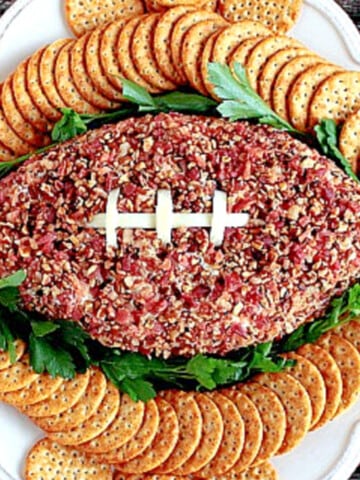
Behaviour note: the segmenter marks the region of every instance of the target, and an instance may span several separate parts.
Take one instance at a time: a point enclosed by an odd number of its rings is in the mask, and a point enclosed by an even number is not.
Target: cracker
[[[280,116],[288,121],[289,121],[289,116],[287,106],[287,101],[291,87],[298,76],[309,68],[316,65],[325,63],[317,55],[313,54],[297,57],[286,64],[280,71],[273,84],[271,96],[271,105],[274,111]]]
[[[360,323],[358,319],[352,321],[342,325],[334,330],[334,334],[335,333],[349,341],[357,350],[360,354]]]
[[[306,131],[309,125],[314,125],[318,122],[313,123],[314,117],[311,111],[313,103],[313,98],[318,88],[325,80],[341,70],[341,67],[329,64],[323,64],[311,67],[301,74],[298,77],[292,86],[289,93],[287,102],[290,121],[296,128],[302,131]],[[332,118],[332,116],[326,115],[317,118]],[[316,104],[314,104],[313,113],[316,111]],[[338,97],[336,94],[336,101],[338,101]],[[331,98],[332,93],[330,93]]]
[[[319,428],[334,418],[341,402],[342,390],[342,380],[340,371],[333,357],[325,350],[317,345],[309,344],[300,347],[296,352],[312,362],[319,370],[324,380],[326,388],[326,404],[325,409],[319,421],[312,428],[312,430]]]
[[[144,419],[145,407],[144,402],[135,402],[126,394],[121,394],[120,407],[114,420],[102,434],[90,441],[78,446],[79,450],[83,451],[89,454],[104,453],[121,447],[133,438],[138,432]]]
[[[124,473],[145,473],[158,467],[164,463],[168,459],[175,448],[179,438],[179,426],[176,413],[173,407],[167,401],[160,397],[155,399],[159,412],[160,420],[158,430],[150,446],[139,455],[128,462],[117,465],[117,469]]]
[[[183,82],[186,83],[186,76],[183,69],[181,54],[182,46],[185,35],[190,28],[201,21],[219,19],[220,16],[216,13],[203,9],[189,12],[182,16],[174,25],[170,40],[170,47],[173,64],[177,70],[180,77]]]
[[[32,368],[29,363],[29,358],[28,354],[25,354],[15,363],[11,365],[7,368],[0,371],[0,392],[5,393],[15,391],[24,388],[36,379],[38,375]]]
[[[194,10],[194,7],[188,6],[178,6],[167,11],[161,16],[155,28],[153,44],[154,44],[154,54],[158,65],[164,76],[177,85],[182,85],[187,83],[178,73],[172,59],[170,45],[170,39],[175,23],[185,14]]]
[[[356,348],[348,341],[340,336],[331,332],[327,333],[329,334],[324,335],[318,340],[317,344],[329,352],[336,362],[341,374],[343,387],[341,401],[340,405],[336,413],[337,416],[342,413],[353,405],[356,401],[360,392],[360,355]]]
[[[339,147],[341,152],[348,160],[352,166],[354,172],[356,173],[359,169],[358,163],[360,160],[360,127],[359,129],[360,121],[360,109],[347,117],[345,122],[342,127],[339,139]]]
[[[126,474],[119,472],[115,475],[114,480],[193,480],[194,477],[190,476],[184,476],[179,477],[175,475],[169,474],[163,474],[165,475],[159,474],[143,474],[139,475],[135,474]]]
[[[63,445],[78,445],[89,441],[102,433],[112,422],[115,418],[120,405],[120,395],[118,389],[110,382],[108,381],[105,395],[97,410],[88,418],[85,421],[69,431],[49,433],[49,438]]]
[[[282,444],[285,437],[286,427],[286,415],[284,407],[275,393],[269,388],[254,382],[242,384],[237,386],[240,392],[247,396],[255,405],[259,412],[263,426],[263,435],[261,447],[252,465],[258,465],[272,457],[278,451]]]
[[[287,373],[291,375],[299,381],[307,391],[311,402],[312,412],[311,427],[315,425],[319,420],[324,411],[326,404],[326,390],[325,383],[321,374],[314,364],[304,357],[293,352],[284,355],[285,359],[295,360],[296,364],[292,368],[287,369]]]
[[[153,33],[161,14],[152,13],[147,16],[136,26],[131,42],[130,47],[135,66],[139,73],[145,80],[148,84],[161,91],[172,90],[176,89],[176,85],[165,77],[157,64],[153,51]]]
[[[284,407],[286,414],[286,433],[282,444],[277,453],[278,454],[284,454],[295,448],[302,440],[308,432],[310,428],[312,416],[311,402],[308,394],[302,384],[289,374],[284,372],[278,373],[262,374],[255,377],[255,381],[273,390],[279,397]]]
[[[302,0],[279,0],[275,2],[264,2],[264,0],[249,0],[245,1],[233,0],[223,0],[220,4],[220,10],[225,19],[234,22],[246,19],[259,21],[275,32],[281,33],[285,33],[291,29],[301,14]]]
[[[46,48],[42,54],[40,61],[39,69],[40,83],[45,95],[50,103],[57,109],[64,108],[67,106],[59,94],[55,80],[55,64],[61,49],[73,42],[71,39],[61,39],[54,42]]]
[[[0,350],[0,371],[3,370],[7,369],[11,366],[11,362],[9,353],[5,351]],[[26,344],[21,340],[16,340],[15,343],[16,361],[18,361],[24,356],[26,349]]]
[[[209,95],[216,99],[218,98],[213,90],[213,86],[208,77],[208,65],[211,59],[214,44],[218,36],[219,36],[223,29],[220,30],[211,35],[207,40],[204,46],[200,60],[200,72],[201,74],[198,80],[198,90],[205,95]]]
[[[18,407],[21,408],[26,405],[31,405],[44,400],[47,398],[58,389],[63,381],[61,377],[54,378],[45,373],[40,375],[28,385],[20,390],[6,393],[1,396],[1,400],[5,402]]]
[[[33,405],[27,405],[21,408],[22,412],[26,414],[27,416],[36,418],[45,416],[56,415],[70,408],[78,402],[86,390],[89,380],[90,372],[88,371],[83,374],[77,374],[75,378],[71,380],[64,380],[56,391],[44,400],[36,403]]]
[[[146,9],[145,7],[146,12],[151,12],[149,13],[156,12],[164,12],[168,9],[167,8],[162,6],[159,2],[158,0],[144,0],[145,5]]]
[[[1,95],[2,110],[8,124],[15,133],[19,137],[25,142],[37,148],[42,147],[50,143],[49,137],[45,135],[28,123],[22,115],[17,104],[16,104],[13,92],[13,79],[11,75],[4,83]]]
[[[188,475],[197,471],[206,466],[215,456],[220,446],[224,430],[224,425],[221,413],[215,402],[208,396],[204,394],[195,394],[195,399],[199,406],[203,421],[202,428],[202,434],[200,442],[194,454],[179,468],[174,470],[173,474],[180,476]]]
[[[144,6],[142,0],[81,0],[65,0],[65,12],[67,23],[75,36],[80,37],[90,31],[100,26],[116,20],[130,15],[138,15],[144,13]]]
[[[239,44],[232,53],[229,58],[228,62],[233,70],[234,63],[238,63],[244,65],[248,56],[254,47],[266,37],[262,36],[253,37],[243,41],[239,43]]]
[[[247,396],[236,390],[232,389],[222,390],[222,393],[233,401],[240,413],[244,423],[245,431],[245,439],[242,451],[239,459],[231,470],[238,473],[247,469],[254,461],[260,449],[263,435],[263,426],[259,412],[253,402]]]
[[[0,162],[6,162],[11,160],[15,158],[15,155],[13,151],[0,142]]]
[[[148,90],[151,93],[158,93],[162,90],[156,87],[146,81],[146,80],[139,72],[136,67],[131,51],[134,33],[137,27],[145,20],[146,16],[141,17],[135,17],[128,22],[121,31],[118,39],[117,54],[117,59],[120,70],[122,72],[122,76],[134,82]],[[121,86],[121,81],[118,82]]]
[[[26,154],[35,149],[28,143],[22,140],[10,126],[7,121],[3,113],[3,111],[0,107],[0,141],[3,146],[8,150],[19,156]]]
[[[26,60],[17,67],[12,78],[12,83],[14,98],[15,102],[26,121],[29,122],[32,127],[44,133],[48,133],[52,128],[52,123],[48,121],[48,120],[37,107],[28,91],[26,77],[27,67],[30,60]]]
[[[205,4],[206,4],[206,0],[202,0],[197,2],[196,0],[157,0],[159,5],[167,9],[169,8],[173,8],[181,5],[190,6],[194,6],[200,8],[204,8]]]
[[[87,34],[76,41],[71,48],[70,65],[71,75],[75,85],[81,95],[88,103],[101,110],[110,110],[118,108],[120,104],[112,101],[105,97],[100,93],[98,91],[90,78],[86,69],[85,58],[85,52],[88,40],[91,34]]]
[[[112,464],[122,463],[131,460],[139,455],[149,447],[153,440],[158,430],[159,424],[159,411],[155,401],[153,400],[146,403],[143,421],[141,427],[134,437],[133,437],[126,443],[120,447],[112,450],[100,455],[97,455],[98,460],[101,461]]]
[[[78,113],[89,114],[95,114],[101,111],[93,106],[82,97],[74,82],[70,68],[70,62],[71,50],[75,42],[65,45],[60,51],[55,63],[55,80],[58,91],[63,100],[69,108],[71,108]]]
[[[47,432],[52,432],[67,431],[78,426],[94,414],[99,407],[105,395],[107,383],[104,375],[100,370],[93,368],[95,369],[90,369],[90,378],[86,390],[81,398],[74,406],[67,410],[56,415],[45,417],[41,417],[36,420],[37,425],[43,430]]]
[[[305,48],[293,47],[286,47],[271,55],[262,66],[262,69],[258,78],[258,84],[257,86],[259,94],[264,101],[269,104],[271,103],[271,97],[272,87],[277,76],[281,69],[291,60],[300,56],[308,54],[310,52]]]
[[[184,68],[184,72],[190,85],[195,89],[206,95],[207,92],[203,84],[201,74],[201,59],[206,43],[209,38],[222,30],[222,28],[226,26],[226,22],[220,18],[221,19],[205,20],[193,25],[187,32],[184,38],[181,52],[182,64]]]
[[[91,458],[85,456],[77,451],[66,448],[48,439],[42,439],[35,444],[27,455],[24,476],[24,480],[112,480],[113,474],[111,467],[106,465],[101,465]]]
[[[206,479],[213,475],[220,475],[224,474],[232,468],[239,459],[244,445],[245,432],[244,423],[239,411],[233,401],[227,397],[217,392],[211,392],[209,396],[217,406],[220,411],[223,420],[224,428],[222,439],[218,450],[214,458],[202,469],[196,473],[196,476]]]
[[[46,48],[42,48],[33,55],[30,58],[27,64],[26,77],[26,82],[29,93],[33,102],[37,107],[50,122],[57,122],[61,117],[59,110],[52,105],[45,94],[42,88],[40,78],[40,66],[41,60]]]
[[[246,60],[245,65],[247,74],[250,84],[254,90],[259,92],[258,83],[263,68],[268,59],[275,53],[285,48],[292,47],[302,48],[302,44],[296,40],[290,37],[277,35],[279,36],[270,36],[258,43],[250,53]]]
[[[163,393],[163,398],[171,404],[175,410],[179,425],[179,439],[174,450],[168,459],[159,467],[154,472],[160,474],[170,473],[180,467],[193,455],[201,440],[202,426],[202,419],[200,409],[192,394],[184,392],[170,390]]]

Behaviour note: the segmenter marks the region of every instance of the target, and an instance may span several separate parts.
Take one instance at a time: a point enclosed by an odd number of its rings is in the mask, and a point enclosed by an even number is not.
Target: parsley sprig
[[[35,371],[39,373],[47,372],[53,376],[60,376],[64,378],[73,378],[77,372],[83,372],[92,365],[99,366],[105,374],[120,390],[129,394],[132,399],[146,401],[154,397],[158,389],[168,387],[211,390],[245,380],[257,373],[282,371],[295,363],[282,358],[281,353],[294,350],[306,343],[313,343],[324,333],[333,328],[360,316],[360,284],[356,284],[343,295],[333,301],[325,317],[300,327],[290,335],[281,340],[241,349],[224,358],[220,358],[199,354],[190,359],[181,357],[168,359],[152,358],[136,353],[131,353],[105,347],[91,338],[77,323],[59,320],[50,322],[39,315],[21,310],[19,303],[19,287],[25,279],[24,271],[20,271],[0,281],[0,348],[10,352],[12,361],[15,361],[14,340],[20,337],[29,345],[30,362]]]

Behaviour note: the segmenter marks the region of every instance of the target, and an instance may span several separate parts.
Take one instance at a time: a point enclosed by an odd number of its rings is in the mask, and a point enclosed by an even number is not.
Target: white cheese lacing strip
[[[181,228],[211,228],[210,241],[216,246],[220,246],[223,242],[226,228],[229,227],[235,228],[247,226],[249,219],[249,215],[244,213],[227,213],[227,193],[216,190],[214,194],[213,205],[213,213],[174,213],[171,192],[167,190],[159,190],[157,194],[157,202],[155,214],[145,213],[119,213],[117,210],[117,202],[121,191],[117,189],[110,192],[107,203],[106,214],[97,214],[88,226],[92,228],[105,228],[106,232],[106,243],[108,247],[113,247],[117,248],[117,229],[155,229],[159,239],[166,244],[171,243],[171,233],[172,229]]]

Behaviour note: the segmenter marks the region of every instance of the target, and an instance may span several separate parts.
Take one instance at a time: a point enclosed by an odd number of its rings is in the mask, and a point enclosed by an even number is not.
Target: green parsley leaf
[[[20,270],[7,277],[0,279],[0,289],[2,289],[10,287],[18,287],[24,282],[26,278],[26,274],[24,270]]]
[[[192,375],[199,385],[209,390],[215,389],[217,385],[213,377],[216,367],[216,360],[212,358],[205,356],[201,354],[198,354],[189,361],[186,367],[187,372]]]
[[[77,113],[73,110],[69,108],[62,108],[61,111],[63,115],[61,119],[56,123],[52,131],[51,137],[54,142],[63,142],[73,138],[76,136],[87,132],[88,128],[81,115]]]
[[[39,338],[44,337],[52,333],[60,328],[60,326],[53,322],[41,321],[43,322],[32,321],[31,324],[32,330],[35,336]]]
[[[124,98],[133,103],[139,106],[139,111],[146,112],[157,111],[158,107],[154,98],[150,95],[146,89],[139,85],[123,78],[121,80],[123,88],[122,94]]]
[[[148,381],[144,380],[140,378],[133,379],[133,380],[127,378],[121,382],[120,386],[120,390],[128,394],[133,401],[140,401],[147,402],[152,399],[156,397],[156,391],[153,386],[153,384]]]
[[[71,379],[75,377],[76,371],[75,365],[70,354],[61,348],[55,347],[43,338],[38,338],[32,333],[29,338],[29,346],[30,362],[35,372],[40,374],[46,372],[48,372],[51,376],[55,377],[59,376],[66,379]]]

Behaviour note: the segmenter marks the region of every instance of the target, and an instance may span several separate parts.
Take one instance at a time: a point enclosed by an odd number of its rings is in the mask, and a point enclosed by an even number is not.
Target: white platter
[[[294,452],[275,459],[274,463],[278,469],[281,480],[347,480],[360,462],[360,400],[352,409],[317,432],[310,433],[302,444]],[[4,80],[20,61],[43,45],[61,37],[70,36],[61,8],[62,0],[19,0],[0,18],[0,81]],[[312,49],[330,60],[349,69],[360,70],[360,34],[345,12],[332,0],[306,0],[301,18],[291,34]],[[24,459],[27,451],[42,434],[30,421],[10,407],[0,403],[0,480],[21,480]]]

